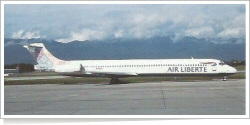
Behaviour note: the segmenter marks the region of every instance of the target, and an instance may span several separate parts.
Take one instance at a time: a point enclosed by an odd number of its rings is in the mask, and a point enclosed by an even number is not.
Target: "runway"
[[[10,81],[25,80],[31,80],[46,79],[56,79],[61,78],[65,78],[68,76],[34,76],[32,77],[4,77],[4,81]]]
[[[223,81],[217,80],[215,81],[178,82],[167,82],[137,83],[125,84],[107,85],[106,83],[100,84],[92,84],[82,83],[71,85],[54,84],[36,85],[4,85],[4,115],[10,117],[13,115],[245,115],[246,108],[245,107],[246,100],[245,99],[245,80],[235,80]]]

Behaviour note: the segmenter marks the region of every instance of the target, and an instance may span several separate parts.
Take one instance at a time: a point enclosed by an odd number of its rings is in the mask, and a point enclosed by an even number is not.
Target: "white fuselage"
[[[125,73],[136,74],[139,76],[146,76],[150,75],[154,76],[161,75],[176,75],[174,76],[183,75],[228,75],[236,73],[236,69],[223,63],[222,61],[214,59],[134,59],[132,60],[93,60],[73,61],[69,61],[68,67],[69,66],[79,66],[81,65],[86,73],[90,72],[107,73]],[[66,72],[68,71],[64,71],[56,70],[59,72]]]
[[[224,76],[223,80],[226,80],[226,76],[234,74],[238,71],[236,69],[226,64],[222,61],[214,59],[141,59],[119,60],[85,60],[67,61],[59,59],[53,56],[45,47],[42,43],[35,43],[23,46],[31,53],[31,55],[35,58],[37,62],[39,67],[43,67],[46,69],[54,70],[59,73],[64,75],[80,77],[91,76],[104,77],[108,77],[112,79],[110,83],[114,83],[118,81],[118,78],[130,77],[139,76],[187,76],[198,75],[196,76],[205,75],[219,75]]]

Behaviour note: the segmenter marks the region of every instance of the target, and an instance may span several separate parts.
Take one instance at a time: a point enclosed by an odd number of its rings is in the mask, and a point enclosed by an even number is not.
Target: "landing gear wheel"
[[[111,84],[117,84],[119,81],[119,79],[117,78],[111,78],[110,83]]]
[[[224,76],[223,79],[223,81],[227,81],[227,76]]]

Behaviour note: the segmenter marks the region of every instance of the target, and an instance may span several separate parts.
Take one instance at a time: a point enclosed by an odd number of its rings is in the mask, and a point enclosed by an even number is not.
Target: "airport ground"
[[[92,77],[75,77],[61,76],[55,73],[43,73],[35,72],[33,73],[25,74],[21,74],[12,76],[4,77],[4,85],[25,85],[44,84],[75,84],[82,83],[95,84],[108,83],[110,82],[110,78]],[[224,77],[222,76],[210,76],[212,77],[206,76],[190,76],[188,77],[137,77],[121,78],[122,83],[135,83],[154,82],[171,81],[182,82],[197,81],[201,81],[205,80],[210,81],[216,79],[221,79]],[[239,72],[233,75],[228,77],[228,79],[245,79],[245,71],[239,71]]]
[[[24,116],[29,115],[110,115],[193,115],[244,115],[246,112],[246,100],[245,96],[246,90],[245,67],[240,67],[237,74],[228,77],[228,81],[221,81],[222,77],[148,77],[130,78],[122,79],[122,84],[109,85],[109,78],[75,78],[60,76],[54,73],[34,73],[20,74],[16,76],[6,77],[4,79],[4,115],[11,116],[16,115],[20,115]]]
[[[184,82],[172,81],[133,83],[109,85],[105,82],[97,84],[80,83],[76,84],[45,84],[23,85],[4,85],[4,115],[10,116],[13,115],[20,115],[30,117],[27,115],[106,115],[181,115],[245,115],[246,111],[246,100],[245,95],[246,91],[245,87],[246,83],[245,79],[230,79],[227,81],[223,81],[216,79],[218,80],[200,81]]]

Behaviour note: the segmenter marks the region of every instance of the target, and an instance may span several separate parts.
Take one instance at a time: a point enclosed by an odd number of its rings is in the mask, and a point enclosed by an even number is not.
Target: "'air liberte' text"
[[[169,67],[167,71],[168,72],[207,72],[207,67]]]

